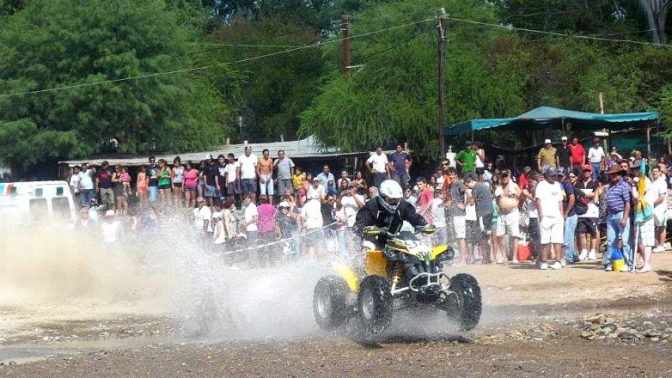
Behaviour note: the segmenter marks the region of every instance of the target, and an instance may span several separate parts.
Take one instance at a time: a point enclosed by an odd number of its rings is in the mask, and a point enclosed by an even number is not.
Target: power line
[[[570,34],[557,32],[537,30],[533,29],[515,27],[510,25],[495,24],[471,20],[459,19],[450,17],[446,17],[446,19],[458,22],[503,29],[509,31],[519,31],[537,34],[579,39],[591,40],[616,43],[629,43],[643,45],[660,47],[661,46],[650,42],[637,41],[625,39],[615,39],[582,35]]]
[[[89,83],[85,83],[44,89],[20,92],[4,94],[0,94],[0,98],[4,98],[61,91],[93,86],[97,85],[117,83],[134,80],[144,79],[168,75],[193,72],[205,70],[220,66],[238,64],[274,56],[278,55],[291,53],[297,51],[317,47],[331,43],[343,41],[342,39],[333,39],[328,41],[302,46],[280,51],[242,59],[232,62],[227,62],[216,64],[175,70],[134,76]],[[382,29],[361,34],[348,37],[348,39],[360,38],[388,31],[415,25],[433,20],[434,19],[430,18],[414,22],[403,24]]]

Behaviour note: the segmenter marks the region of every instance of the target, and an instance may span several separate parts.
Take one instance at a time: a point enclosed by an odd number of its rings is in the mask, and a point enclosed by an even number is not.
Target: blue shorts
[[[206,197],[219,197],[219,194],[218,196],[216,188],[214,185],[210,185],[208,186],[204,186],[203,188],[204,192],[203,196]]]
[[[148,188],[149,198],[149,202],[155,202],[158,200],[159,194],[159,190],[158,186],[149,186]]]

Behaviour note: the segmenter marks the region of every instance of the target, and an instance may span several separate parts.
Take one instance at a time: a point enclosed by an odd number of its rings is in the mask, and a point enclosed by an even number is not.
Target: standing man
[[[221,153],[218,157],[218,162],[217,166],[218,170],[218,174],[215,178],[216,185],[217,191],[217,196],[219,199],[218,204],[222,204],[227,197],[226,184],[226,167],[228,164],[226,157]]]
[[[467,202],[474,205],[477,218],[476,224],[481,232],[473,230],[478,235],[469,235],[470,239],[479,244],[484,261],[493,261],[497,256],[491,256],[492,252],[488,243],[491,233],[494,214],[494,209],[492,204],[493,200],[491,192],[488,184],[484,182],[478,182],[475,174],[465,176],[464,183],[469,189]]]
[[[455,157],[455,161],[458,167],[461,167],[461,176],[465,177],[471,173],[475,172],[476,152],[473,148],[471,141],[466,141],[465,145],[465,149],[461,150]]]
[[[101,168],[96,172],[95,179],[96,189],[100,196],[101,202],[106,205],[107,209],[115,209],[115,197],[112,188],[112,175],[114,172],[112,168],[111,168],[106,160],[101,163]]]
[[[624,256],[631,256],[630,251],[630,222],[629,220],[631,208],[631,187],[623,177],[628,173],[619,165],[613,165],[607,172],[610,180],[610,184],[606,191],[607,209],[606,207],[607,223],[607,251],[604,255],[603,262],[605,266],[605,270],[609,271],[613,268],[610,263],[611,257],[611,247],[617,245],[619,239],[622,240],[623,250]]]
[[[368,171],[372,174],[373,178],[373,185],[380,188],[380,184],[387,179],[391,178],[389,162],[388,161],[387,155],[383,153],[382,146],[378,146],[375,153],[370,156],[367,160],[365,164]]]
[[[217,177],[219,174],[219,164],[215,164],[215,162],[212,158],[212,155],[208,154],[206,157],[206,164],[203,170],[204,187],[204,191],[203,195],[207,202],[208,206],[214,206],[215,202],[215,198],[219,198],[219,194],[217,190]]]
[[[248,249],[248,252],[250,268],[259,268],[260,263],[258,251],[256,247],[258,234],[258,228],[257,223],[259,218],[259,214],[254,200],[256,196],[254,193],[247,193],[244,198],[244,218],[243,229],[247,238],[246,245]]]
[[[504,235],[510,235],[512,239],[509,244],[510,250],[507,254],[507,261],[510,254],[513,263],[518,263],[516,252],[520,233],[519,229],[520,225],[520,216],[518,208],[522,191],[518,185],[512,181],[510,170],[503,170],[500,174],[500,185],[496,187],[494,195],[497,201],[499,212],[499,217],[497,223],[497,240],[500,250],[505,251],[504,244]]]
[[[559,168],[556,173],[556,177],[562,187],[563,196],[564,240],[563,246],[564,248],[564,255],[565,259],[560,261],[561,265],[572,264],[579,261],[579,259],[575,249],[575,234],[577,226],[577,215],[575,210],[575,206],[576,197],[573,185],[568,178],[569,174],[565,174],[563,169]],[[574,173],[569,173],[573,176],[574,176]]]
[[[651,252],[657,253],[664,252],[665,248],[667,217],[668,206],[667,199],[667,184],[665,180],[665,176],[661,173],[660,167],[656,165],[651,167],[652,181],[652,187],[648,190],[652,190],[651,197],[655,197],[657,199],[650,205],[654,206],[654,222],[657,245]]]
[[[148,180],[148,199],[150,203],[157,201],[159,196],[158,181],[158,175],[160,171],[154,156],[149,156],[149,166],[146,171],[146,175],[149,179]]]
[[[578,169],[579,171],[586,163],[586,152],[583,146],[579,143],[579,139],[577,137],[573,137],[571,144],[568,145],[568,147],[571,151],[571,161],[573,166],[572,169],[574,170]]]
[[[557,270],[563,268],[560,262],[563,258],[562,244],[564,240],[564,228],[563,205],[562,188],[556,181],[556,173],[555,169],[551,167],[547,167],[544,171],[544,180],[538,183],[535,192],[535,199],[539,222],[541,251],[538,263],[541,270],[546,270],[549,268],[547,261],[550,246],[554,249],[557,261],[550,268]]]
[[[568,139],[565,135],[561,139],[561,146],[556,149],[556,166],[563,169],[567,173],[572,170],[572,164],[571,160],[572,156],[572,150],[568,146]]]
[[[593,180],[597,180],[597,178],[602,169],[606,155],[603,149],[600,145],[600,138],[594,138],[593,142],[593,146],[589,149],[587,157],[593,169],[592,176]]]
[[[595,200],[598,186],[598,183],[592,179],[592,166],[585,163],[581,172],[582,177],[578,179],[574,190],[581,190],[588,201],[588,209],[585,214],[578,215],[577,220],[577,226],[576,233],[578,236],[578,244],[580,248],[579,260],[596,260],[596,252],[598,249],[600,236],[599,235],[598,219],[599,215],[599,209]],[[589,247],[586,239],[590,236],[591,241]]]
[[[233,201],[239,206],[241,201],[240,196],[241,192],[240,187],[240,167],[238,163],[235,159],[235,155],[232,153],[227,154],[227,163],[225,169],[225,174],[226,178],[225,183],[225,187],[228,198]]]
[[[452,219],[452,224],[460,255],[460,261],[463,265],[467,263],[467,249],[466,238],[467,234],[466,227],[466,192],[468,188],[463,182],[459,180],[456,169],[449,166],[446,171],[449,178],[446,188],[447,210],[448,219]]]
[[[294,172],[295,165],[291,159],[291,158],[285,156],[285,150],[278,150],[278,158],[274,161],[273,166],[276,171],[276,177],[278,184],[278,192],[279,196],[283,196],[289,193],[286,191],[292,191],[292,179]]]
[[[319,184],[323,187],[321,188],[326,188],[328,184],[329,181],[333,181],[335,180],[334,176],[330,171],[330,170],[329,166],[325,164],[323,167],[323,171],[315,177],[315,178],[319,180]]]
[[[239,158],[238,162],[240,169],[241,189],[243,196],[252,195],[251,199],[252,203],[256,201],[257,179],[257,167],[258,159],[255,154],[252,153],[252,147],[249,145],[245,147],[244,155]]]
[[[82,207],[87,207],[91,206],[91,200],[95,198],[94,181],[93,183],[92,174],[93,174],[89,166],[86,163],[82,164],[82,169],[79,175],[79,187],[81,192],[80,197]]]
[[[73,198],[75,203],[81,203],[80,192],[80,176],[81,168],[79,165],[75,165],[71,176],[69,180],[69,184]]]
[[[267,195],[270,204],[274,203],[273,202],[274,189],[273,174],[273,162],[270,157],[270,153],[268,149],[264,149],[262,152],[262,158],[259,159],[257,165],[257,174],[259,182],[260,195]]]
[[[541,171],[543,170],[543,167],[548,166],[548,167],[557,168],[557,163],[556,158],[557,152],[556,148],[552,146],[552,142],[551,139],[545,139],[544,143],[544,147],[541,148],[537,156],[538,170]]]
[[[417,177],[416,184],[420,192],[420,195],[417,202],[418,214],[422,215],[426,219],[429,224],[433,222],[431,211],[431,203],[434,198],[434,188],[427,184],[425,177]]]
[[[403,188],[408,184],[409,180],[409,175],[407,169],[407,163],[410,159],[410,157],[401,144],[397,144],[396,151],[390,154],[389,158],[391,171],[393,172],[392,179],[398,182]]]

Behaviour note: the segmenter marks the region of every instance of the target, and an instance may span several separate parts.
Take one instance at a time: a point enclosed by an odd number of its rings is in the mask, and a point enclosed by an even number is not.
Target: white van
[[[66,181],[33,181],[31,182],[22,182],[0,183],[0,222],[5,225],[21,224],[46,221],[73,222],[77,219],[74,200],[69,185]]]

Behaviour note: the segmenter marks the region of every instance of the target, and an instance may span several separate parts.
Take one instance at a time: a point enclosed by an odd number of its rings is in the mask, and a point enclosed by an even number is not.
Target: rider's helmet
[[[377,198],[380,205],[388,211],[392,213],[396,212],[398,204],[403,197],[403,191],[400,185],[396,181],[392,180],[386,180],[381,183],[379,190],[379,194]]]

